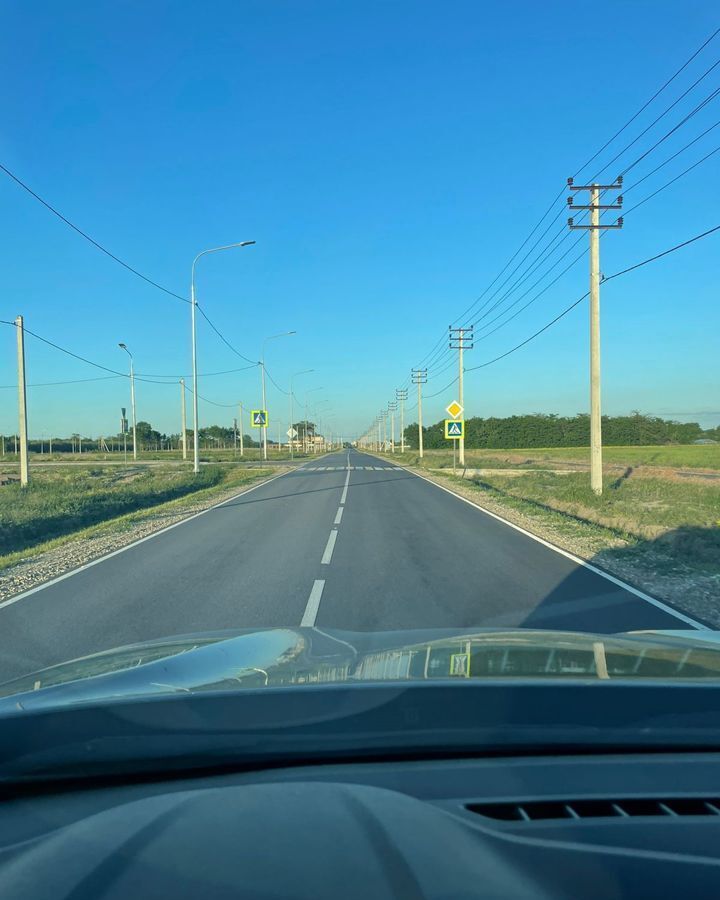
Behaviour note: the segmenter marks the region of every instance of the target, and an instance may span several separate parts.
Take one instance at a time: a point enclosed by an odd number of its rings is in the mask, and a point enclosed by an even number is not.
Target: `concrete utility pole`
[[[426,383],[428,378],[427,369],[413,369],[411,372],[412,382],[417,385],[418,401],[418,441],[419,457],[423,459],[423,435],[422,412],[422,384]]]
[[[20,457],[20,480],[21,486],[26,487],[29,482],[27,423],[26,381],[25,366],[24,335],[24,322],[22,316],[17,316],[15,320],[17,339],[18,398]]]
[[[568,188],[573,194],[568,200],[568,208],[575,210],[588,210],[590,214],[590,224],[575,225],[573,217],[568,219],[568,224],[571,230],[588,230],[590,239],[590,478],[592,491],[598,496],[602,494],[602,451],[600,337],[600,281],[599,234],[601,229],[609,228],[622,229],[623,221],[622,216],[612,225],[600,224],[600,210],[619,210],[622,206],[622,194],[612,204],[600,204],[600,192],[622,190],[622,175],[615,183],[608,185],[575,185],[572,178],[568,178]],[[574,192],[585,190],[590,191],[590,205],[581,205],[574,203]]]
[[[396,389],[396,400],[399,402],[400,408],[401,454],[405,452],[404,430],[404,405],[408,395],[408,389]]]
[[[181,392],[181,429],[182,451],[182,459],[187,461],[187,436],[186,413],[185,380],[181,377],[179,381]]]
[[[449,325],[449,348],[458,350],[458,362],[459,366],[458,385],[458,401],[460,406],[464,406],[464,398],[463,377],[464,373],[463,354],[464,350],[473,349],[474,327],[473,325],[463,328],[454,328]],[[458,444],[458,461],[461,466],[465,467],[465,442],[464,435],[459,440],[453,441],[453,445]]]
[[[391,429],[390,434],[390,450],[394,455],[395,449],[395,412],[397,409],[397,402],[388,402],[388,410],[390,414]]]

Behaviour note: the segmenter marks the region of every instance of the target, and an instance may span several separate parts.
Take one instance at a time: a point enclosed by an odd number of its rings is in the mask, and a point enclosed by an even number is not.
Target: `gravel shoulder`
[[[212,487],[173,501],[130,513],[35,547],[25,554],[14,554],[4,559],[5,567],[0,572],[0,602],[58,577],[198,513],[229,500],[290,470],[290,466],[272,470],[254,469],[246,482]]]

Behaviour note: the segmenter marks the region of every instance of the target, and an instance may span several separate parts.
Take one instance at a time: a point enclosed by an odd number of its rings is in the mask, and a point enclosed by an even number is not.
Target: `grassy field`
[[[67,466],[36,470],[29,486],[23,490],[17,483],[0,487],[0,565],[16,557],[19,553],[98,524],[118,519],[130,513],[154,508],[182,498],[202,496],[245,484],[269,474],[269,470],[224,466],[204,466],[197,476],[192,471],[176,467],[129,467],[125,469],[99,465],[88,467]]]
[[[51,462],[70,462],[124,464],[124,455],[120,452],[107,453],[91,451],[80,453],[29,453],[30,465]],[[220,462],[256,462],[262,459],[262,450],[258,448],[245,448],[243,456],[238,452],[231,449],[201,450],[199,455],[200,461],[205,463]],[[138,452],[138,461],[182,462],[182,452],[178,450],[149,451]],[[18,455],[7,451],[5,456],[0,458],[0,473],[5,469],[10,471],[19,466]],[[268,447],[268,460],[275,461],[289,460],[290,456],[286,448],[280,450]],[[294,459],[306,459],[309,455],[295,452]],[[192,467],[192,451],[190,450],[185,464]],[[133,464],[132,453],[130,449],[127,464]]]
[[[604,447],[604,465],[629,467],[646,466],[673,468],[720,470],[720,444],[714,445],[683,445]],[[506,450],[466,450],[466,465],[470,468],[560,468],[564,464],[575,466],[589,466],[589,448],[534,448]],[[428,468],[452,468],[452,447],[447,450],[426,450],[422,461],[416,451],[408,451],[404,454],[397,453],[392,457],[407,464],[418,465]]]

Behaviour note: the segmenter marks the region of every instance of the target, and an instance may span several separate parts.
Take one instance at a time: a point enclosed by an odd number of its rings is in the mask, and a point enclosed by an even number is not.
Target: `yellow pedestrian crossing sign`
[[[445,439],[457,440],[464,437],[464,420],[455,420],[445,419]]]
[[[268,415],[267,410],[251,410],[251,425],[256,428],[268,426]]]

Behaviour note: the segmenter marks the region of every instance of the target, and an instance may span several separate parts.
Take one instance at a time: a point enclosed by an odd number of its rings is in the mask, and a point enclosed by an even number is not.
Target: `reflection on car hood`
[[[263,630],[198,634],[131,645],[62,663],[0,685],[0,712],[107,699],[169,693],[268,688],[348,682],[477,679],[624,679],[703,680],[720,678],[720,631],[663,631],[605,635],[576,632],[525,630],[445,630],[363,633],[324,631],[314,628],[275,628]]]

